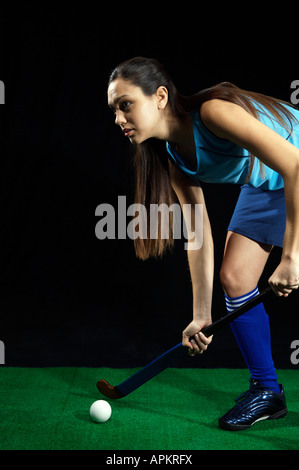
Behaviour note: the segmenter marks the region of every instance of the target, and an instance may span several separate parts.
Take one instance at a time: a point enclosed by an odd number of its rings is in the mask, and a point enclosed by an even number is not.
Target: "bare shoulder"
[[[225,139],[230,138],[231,134],[234,134],[235,130],[242,125],[247,126],[248,121],[257,120],[246,111],[246,110],[237,104],[227,101],[219,99],[212,99],[202,104],[200,112],[202,121],[209,130],[219,137]]]
[[[221,109],[229,109],[229,107],[233,106],[231,105],[236,106],[235,104],[225,100],[221,99],[212,99],[205,101],[201,106],[200,112],[201,111],[201,116],[207,115],[209,116],[211,112]]]
[[[210,123],[217,122],[218,119],[223,117],[233,112],[244,111],[240,106],[234,103],[227,101],[219,99],[212,99],[203,103],[200,109],[201,118],[205,124]]]

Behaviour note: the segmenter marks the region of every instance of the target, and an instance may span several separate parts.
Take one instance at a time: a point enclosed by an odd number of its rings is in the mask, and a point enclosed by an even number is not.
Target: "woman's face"
[[[167,89],[166,96],[162,96],[165,91],[158,89],[154,95],[149,96],[145,95],[140,87],[134,85],[129,81],[118,78],[111,83],[108,88],[108,104],[115,114],[115,123],[120,126],[125,136],[133,143],[139,144],[152,137],[159,138],[159,134],[161,119],[161,112],[165,107],[167,103]]]

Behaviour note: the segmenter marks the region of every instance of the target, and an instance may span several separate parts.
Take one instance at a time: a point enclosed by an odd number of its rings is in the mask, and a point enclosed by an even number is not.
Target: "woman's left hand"
[[[276,295],[281,296],[287,297],[293,290],[298,289],[299,285],[299,260],[287,259],[282,259],[280,263],[268,281],[273,290]]]

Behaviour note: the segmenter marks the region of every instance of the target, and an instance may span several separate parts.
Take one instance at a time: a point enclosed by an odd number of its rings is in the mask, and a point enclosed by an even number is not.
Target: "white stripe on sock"
[[[229,298],[226,296],[225,295],[225,300],[228,313],[229,312],[231,312],[245,303],[252,298],[254,298],[259,292],[258,287],[256,287],[256,289],[250,293],[240,297],[234,298]]]

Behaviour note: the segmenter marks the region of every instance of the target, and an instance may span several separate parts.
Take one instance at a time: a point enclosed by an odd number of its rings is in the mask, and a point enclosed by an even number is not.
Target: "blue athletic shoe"
[[[287,413],[286,401],[283,386],[279,385],[281,390],[280,394],[264,388],[259,381],[252,379],[250,381],[250,389],[242,394],[235,400],[237,404],[219,419],[219,424],[222,429],[231,430],[243,430],[249,428],[258,421],[269,419],[276,419],[284,417]]]

